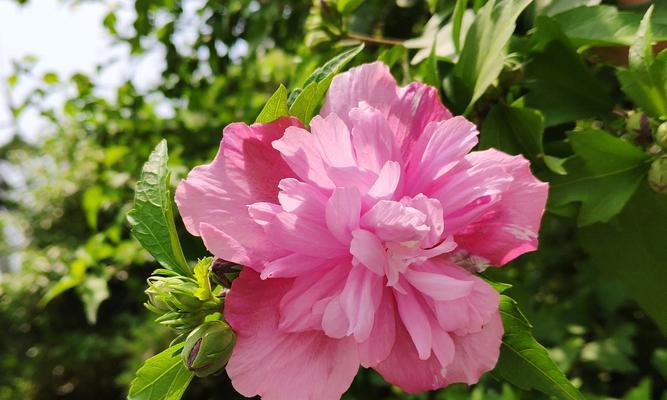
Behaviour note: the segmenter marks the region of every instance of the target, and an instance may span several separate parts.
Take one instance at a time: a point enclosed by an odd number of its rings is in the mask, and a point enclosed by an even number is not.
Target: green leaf
[[[338,12],[344,15],[350,14],[351,13],[363,3],[363,0],[337,0],[336,5]]]
[[[138,371],[135,378],[131,384],[128,396],[128,400],[179,400],[187,388],[193,376],[191,372],[187,370],[182,360],[181,353],[184,343],[179,343],[148,359]]]
[[[622,283],[625,289],[626,295],[636,301],[639,305],[656,323],[663,335],[667,336],[667,295],[664,284],[667,280],[667,269],[664,264],[667,259],[667,247],[665,241],[667,234],[667,197],[654,192],[643,181],[642,184],[620,214],[606,224],[596,224],[579,231],[578,238],[583,248],[590,256],[590,261],[598,273]]]
[[[407,50],[404,46],[400,45],[396,45],[388,49],[383,50],[378,56],[378,60],[382,62],[391,68],[397,62],[406,54]]]
[[[466,0],[456,0],[455,6],[452,17],[452,39],[454,44],[455,50],[457,53],[460,51],[461,41],[461,31],[463,18],[465,10],[466,10],[468,1]]]
[[[178,272],[183,275],[191,275],[191,272],[183,254],[176,231],[172,207],[172,199],[169,187],[169,173],[166,166],[168,157],[166,140],[163,139],[156,147],[143,167],[140,180],[136,184],[134,203],[134,207],[128,214],[128,219],[134,236],[151,255],[164,267]]]
[[[194,275],[196,280],[199,287],[196,291],[195,294],[198,299],[202,301],[209,300],[212,296],[210,279],[209,278],[209,269],[213,260],[213,257],[207,257],[199,260],[194,269]]]
[[[546,17],[538,17],[537,22],[537,32],[535,36],[537,50],[526,67],[525,74],[526,87],[530,90],[525,98],[526,106],[540,110],[544,115],[546,127],[580,119],[600,116],[611,111],[613,102],[605,88],[595,77],[559,30],[554,21]]]
[[[505,48],[514,31],[517,18],[531,1],[527,0],[489,0],[480,10],[466,35],[465,42],[458,61],[452,73],[452,94],[456,105],[460,110],[464,109],[468,112],[477,99],[482,95],[498,76],[502,69],[505,58]]]
[[[77,290],[84,305],[84,308],[87,320],[90,324],[95,324],[97,320],[97,312],[101,303],[110,296],[106,278],[90,275],[85,278],[81,284],[77,286]]]
[[[544,126],[542,114],[537,110],[515,107],[499,103],[492,108],[481,127],[480,148],[484,149],[492,147],[511,154],[525,154],[529,159],[534,160],[543,154],[542,138]]]
[[[442,86],[442,82],[439,76],[438,63],[438,59],[435,51],[436,47],[436,43],[434,40],[432,47],[430,55],[426,61],[423,65],[425,71],[424,76],[424,83],[435,87],[439,90]]]
[[[596,6],[583,6],[571,9],[556,15],[553,17],[575,46],[592,45],[628,45],[632,42],[638,27],[640,18],[635,12],[619,11],[616,7],[608,5],[598,5]]]
[[[598,222],[606,222],[621,211],[636,189],[648,170],[648,156],[640,149],[631,144],[600,130],[588,130],[570,134],[569,139],[576,156],[566,163],[566,169],[571,172],[564,176],[558,176],[551,180],[549,204],[558,207],[573,202],[581,202],[578,219],[579,226],[585,226]]]
[[[665,50],[654,59],[653,54],[651,26],[650,22],[654,6],[650,6],[642,20],[636,37],[629,51],[629,68],[617,70],[617,74],[623,90],[642,110],[651,116],[658,118],[667,116],[667,54]]]
[[[548,351],[533,338],[532,327],[526,318],[519,309],[517,303],[508,296],[501,295],[500,306],[500,311],[505,331],[502,341],[500,357],[496,366],[492,373],[496,377],[503,379],[525,390],[534,389],[558,399],[575,400],[584,400],[583,395],[572,385],[550,357]]]
[[[288,101],[289,109],[289,113],[299,118],[303,124],[308,124],[314,113],[316,108],[320,103],[324,97],[334,76],[342,70],[357,54],[363,50],[364,46],[363,43],[339,54],[314,71],[305,81],[303,85],[304,89],[299,91],[293,98],[291,93]]]
[[[288,92],[285,86],[281,84],[279,87],[269,99],[256,119],[255,123],[266,123],[271,122],[283,116],[289,115],[287,103],[288,99]]]
[[[84,281],[89,264],[82,258],[77,258],[70,264],[68,274],[64,276],[54,285],[50,287],[40,300],[38,304],[39,307],[44,307],[52,300],[66,291],[76,287]]]
[[[102,187],[96,185],[89,188],[83,193],[82,201],[82,205],[85,212],[86,217],[89,227],[96,230],[97,228],[98,217],[98,213],[104,201],[104,196]]]

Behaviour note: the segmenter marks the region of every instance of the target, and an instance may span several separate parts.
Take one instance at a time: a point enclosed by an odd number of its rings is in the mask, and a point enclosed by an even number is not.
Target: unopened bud
[[[199,377],[208,376],[221,370],[227,363],[236,340],[236,335],[228,324],[223,321],[206,322],[198,327],[189,334],[186,340],[182,353],[183,360],[187,368]]]
[[[667,194],[667,156],[663,156],[653,161],[649,169],[648,176],[648,180],[649,184],[653,190],[659,193]]]
[[[663,122],[663,123],[659,125],[655,132],[654,137],[655,143],[663,149],[663,150],[667,150],[667,122]]]

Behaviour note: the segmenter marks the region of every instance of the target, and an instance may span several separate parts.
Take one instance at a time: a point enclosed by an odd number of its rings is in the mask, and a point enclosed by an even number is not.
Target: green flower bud
[[[653,161],[650,167],[648,174],[648,178],[649,184],[653,190],[659,193],[667,194],[667,157],[663,156]]]
[[[656,144],[660,146],[663,150],[667,150],[667,122],[663,122],[663,123],[659,125],[655,133],[654,134],[654,139]]]
[[[211,321],[203,324],[198,327],[189,334],[186,340],[182,353],[183,360],[187,368],[199,377],[204,377],[220,371],[226,364],[229,359],[231,352],[236,340],[236,335],[228,324],[223,321]]]

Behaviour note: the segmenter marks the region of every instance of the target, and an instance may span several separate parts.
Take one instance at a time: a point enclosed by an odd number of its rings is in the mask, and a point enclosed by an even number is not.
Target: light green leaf
[[[336,4],[338,12],[344,15],[350,14],[351,13],[363,3],[363,0],[337,0]]]
[[[526,106],[540,110],[545,118],[545,126],[548,127],[575,120],[592,117],[599,117],[611,111],[613,102],[604,86],[595,77],[559,30],[558,26],[552,19],[540,16],[537,20],[537,32],[535,36],[537,50],[526,67],[525,74],[526,87],[530,90],[525,99]]]
[[[549,204],[558,207],[573,202],[581,203],[578,219],[579,226],[585,226],[598,222],[606,222],[621,211],[636,189],[648,170],[648,156],[640,149],[603,131],[595,130],[588,130],[570,134],[569,139],[576,156],[565,163],[568,175],[555,177],[551,180]]]
[[[288,92],[285,86],[281,84],[279,87],[269,99],[256,119],[255,123],[269,123],[283,116],[289,115],[287,103],[288,99]]]
[[[400,45],[396,45],[388,49],[383,50],[378,56],[378,60],[382,62],[391,68],[397,62],[405,55],[407,50],[404,46]]]
[[[324,97],[334,76],[342,70],[357,54],[363,50],[364,45],[363,43],[339,54],[314,71],[303,83],[304,90],[299,90],[298,94],[294,96],[290,95],[288,102],[290,114],[298,117],[303,124],[308,124],[318,106]]]
[[[134,236],[151,255],[164,267],[178,272],[183,275],[191,275],[191,272],[183,254],[176,231],[172,207],[172,199],[169,187],[169,173],[166,166],[168,157],[166,140],[163,139],[156,147],[143,167],[140,180],[136,183],[134,207],[128,214],[128,219]]]
[[[93,229],[97,229],[98,213],[104,201],[104,194],[102,188],[96,185],[90,187],[83,193],[82,200],[82,204],[86,217],[89,226]]]
[[[195,294],[198,299],[204,301],[208,300],[212,297],[211,286],[209,276],[209,269],[213,259],[212,257],[207,257],[199,260],[194,269],[194,275],[196,280],[199,287],[196,291]]]
[[[182,360],[181,353],[184,343],[179,343],[148,359],[138,371],[135,378],[131,384],[128,396],[128,400],[179,400],[187,388],[193,376],[191,372],[187,370]]]
[[[441,25],[444,18],[440,13],[432,16],[424,28],[423,34],[419,37],[405,41],[404,46],[411,49],[419,49],[411,60],[411,64],[416,65],[429,57],[433,43],[436,42],[435,54],[439,59],[454,63],[458,58],[458,54],[453,41],[453,20],[450,19],[442,28]],[[467,33],[475,18],[474,12],[469,9],[464,9],[461,25],[459,41],[463,41]]]
[[[38,304],[39,307],[44,307],[52,300],[66,291],[76,287],[81,284],[86,276],[86,272],[88,268],[88,264],[83,258],[77,258],[70,264],[68,274],[64,276],[54,285],[50,287],[40,300]]]
[[[505,58],[505,48],[514,31],[517,18],[531,1],[527,0],[489,0],[480,10],[466,35],[465,42],[458,61],[452,73],[452,93],[456,106],[461,110],[469,111],[474,103],[486,90],[498,76],[502,69]]]
[[[492,147],[511,154],[525,154],[529,159],[534,160],[543,154],[542,138],[544,126],[542,114],[538,111],[533,109],[510,106],[500,103],[493,107],[482,124],[480,140],[480,148],[484,149]]]
[[[596,224],[579,231],[578,238],[585,251],[589,254],[591,263],[598,273],[623,284],[627,296],[636,301],[639,305],[656,323],[663,335],[667,336],[667,295],[665,287],[667,280],[667,270],[665,263],[667,259],[667,247],[665,241],[667,234],[667,196],[653,192],[643,180],[639,188],[620,214],[606,224]],[[616,189],[609,187],[610,192]]]
[[[456,0],[456,1],[452,17],[452,38],[456,52],[459,53],[461,44],[461,31],[463,18],[465,10],[466,10],[468,1],[466,0]]]
[[[623,90],[642,110],[651,116],[658,118],[667,116],[667,51],[664,51],[654,59],[653,54],[651,26],[650,22],[654,6],[650,6],[642,20],[636,37],[629,51],[629,68],[617,70],[617,74]]]
[[[501,294],[500,311],[505,331],[502,341],[500,357],[496,366],[492,373],[496,377],[503,379],[525,390],[534,389],[558,399],[569,400],[584,400],[583,395],[572,385],[550,357],[546,349],[535,340],[532,334],[532,327],[524,315],[520,311],[516,302],[507,296]]]
[[[81,284],[77,286],[77,290],[84,305],[84,308],[87,320],[90,324],[95,324],[97,319],[97,312],[101,303],[110,296],[106,278],[90,275],[85,278]]]
[[[575,46],[592,45],[630,45],[635,37],[640,18],[636,12],[620,11],[615,7],[610,5],[597,5],[595,6],[583,6],[571,9],[556,15],[553,17],[566,35],[570,38]]]

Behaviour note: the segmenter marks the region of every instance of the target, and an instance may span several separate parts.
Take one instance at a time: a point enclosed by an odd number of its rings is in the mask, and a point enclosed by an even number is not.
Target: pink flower
[[[188,231],[202,237],[208,250],[217,257],[247,266],[234,282],[223,313],[239,337],[227,369],[235,388],[245,396],[261,395],[266,400],[338,399],[351,383],[360,365],[376,369],[386,380],[410,392],[436,389],[455,382],[476,383],[482,373],[491,370],[497,361],[503,330],[498,310],[499,294],[473,272],[490,265],[501,265],[537,247],[537,234],[547,195],[547,185],[534,177],[525,158],[490,150],[469,153],[477,143],[477,127],[462,117],[453,117],[441,103],[434,88],[418,83],[398,88],[386,65],[372,62],[335,77],[320,115],[312,119],[310,133],[296,119],[286,117],[269,124],[232,124],[226,127],[218,154],[211,164],[196,167],[179,186],[175,198]]]

